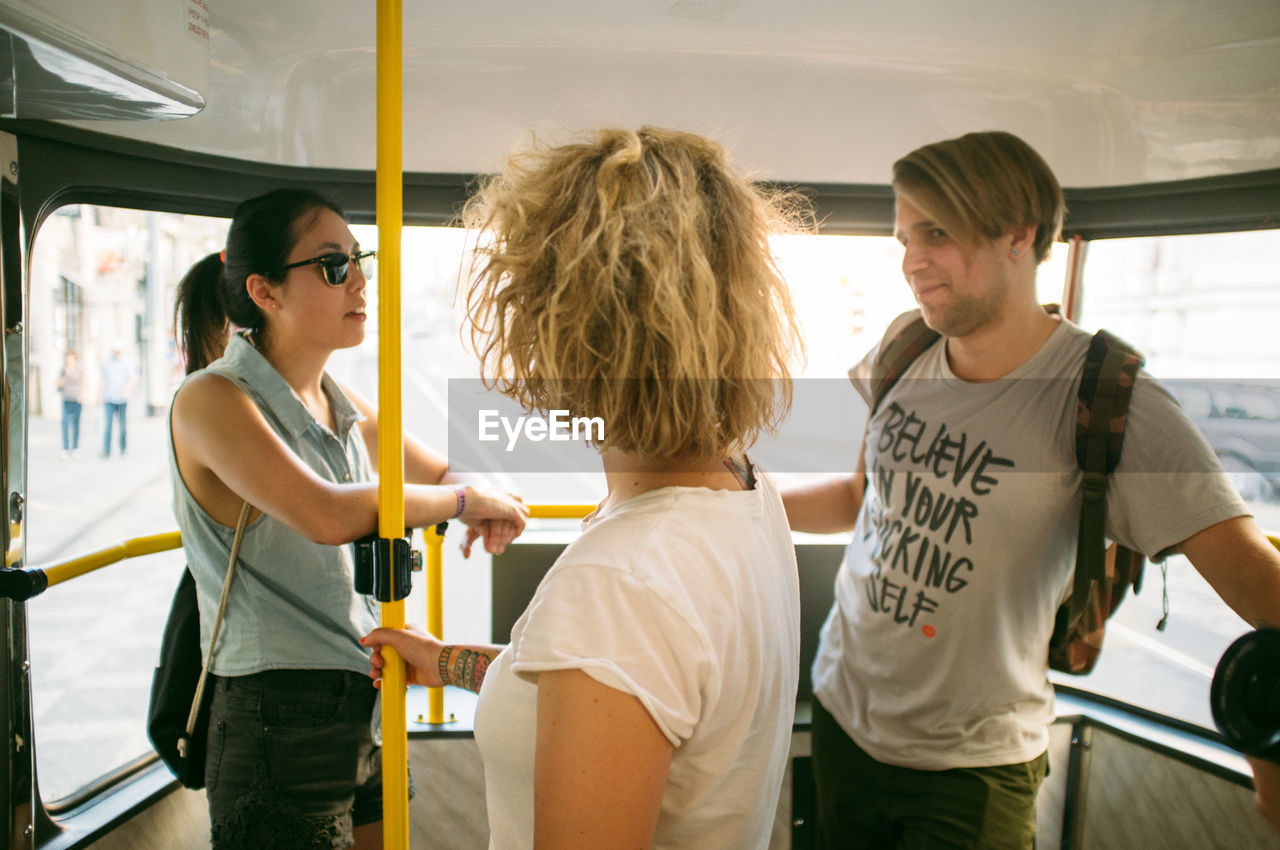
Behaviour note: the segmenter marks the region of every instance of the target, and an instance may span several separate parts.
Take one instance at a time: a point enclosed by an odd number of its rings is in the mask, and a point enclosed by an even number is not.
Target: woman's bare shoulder
[[[175,422],[189,421],[193,418],[201,419],[207,416],[223,420],[257,410],[241,387],[231,378],[216,372],[202,371],[191,376],[183,383],[174,396],[172,413]]]

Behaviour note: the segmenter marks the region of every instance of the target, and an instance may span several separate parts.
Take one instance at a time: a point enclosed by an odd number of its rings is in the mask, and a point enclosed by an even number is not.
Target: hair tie
[[[226,260],[226,250],[224,247],[219,253],[220,260],[225,266]]]

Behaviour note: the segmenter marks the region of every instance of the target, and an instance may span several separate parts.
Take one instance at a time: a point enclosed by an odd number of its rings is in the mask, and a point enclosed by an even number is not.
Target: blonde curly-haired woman
[[[544,578],[505,648],[444,645],[420,629],[372,632],[367,644],[394,646],[411,665],[410,681],[432,686],[451,684],[479,691],[475,736],[485,761],[491,847],[767,847],[790,740],[798,675],[799,601],[795,558],[783,506],[773,483],[744,454],[760,430],[774,427],[790,402],[788,363],[799,344],[787,288],[773,264],[767,236],[798,227],[803,207],[790,196],[765,193],[730,167],[718,143],[686,132],[601,130],[591,140],[519,154],[469,202],[466,219],[482,236],[467,303],[485,381],[530,410],[561,409],[605,422],[600,451],[608,494]],[[383,658],[375,650],[373,676],[377,679]]]

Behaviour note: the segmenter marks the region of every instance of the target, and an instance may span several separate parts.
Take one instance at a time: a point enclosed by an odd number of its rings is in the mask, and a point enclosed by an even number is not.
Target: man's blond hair
[[[1059,238],[1065,213],[1065,201],[1057,179],[1042,157],[1023,140],[1004,131],[975,132],[921,147],[898,160],[893,166],[893,186],[896,194],[904,197],[963,244],[972,244],[980,238],[995,239],[1018,227],[1035,226],[1034,252],[1038,263],[1047,259],[1053,242]]]

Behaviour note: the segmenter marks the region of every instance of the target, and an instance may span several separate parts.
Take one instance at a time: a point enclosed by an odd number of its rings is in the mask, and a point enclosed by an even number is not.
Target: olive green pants
[[[812,758],[818,806],[819,845],[830,850],[857,848],[882,848],[888,850],[967,848],[986,850],[1026,850],[1034,847],[1036,794],[1048,770],[1047,752],[1026,763],[933,771],[911,769],[880,763],[859,748],[815,698],[813,702]]]

